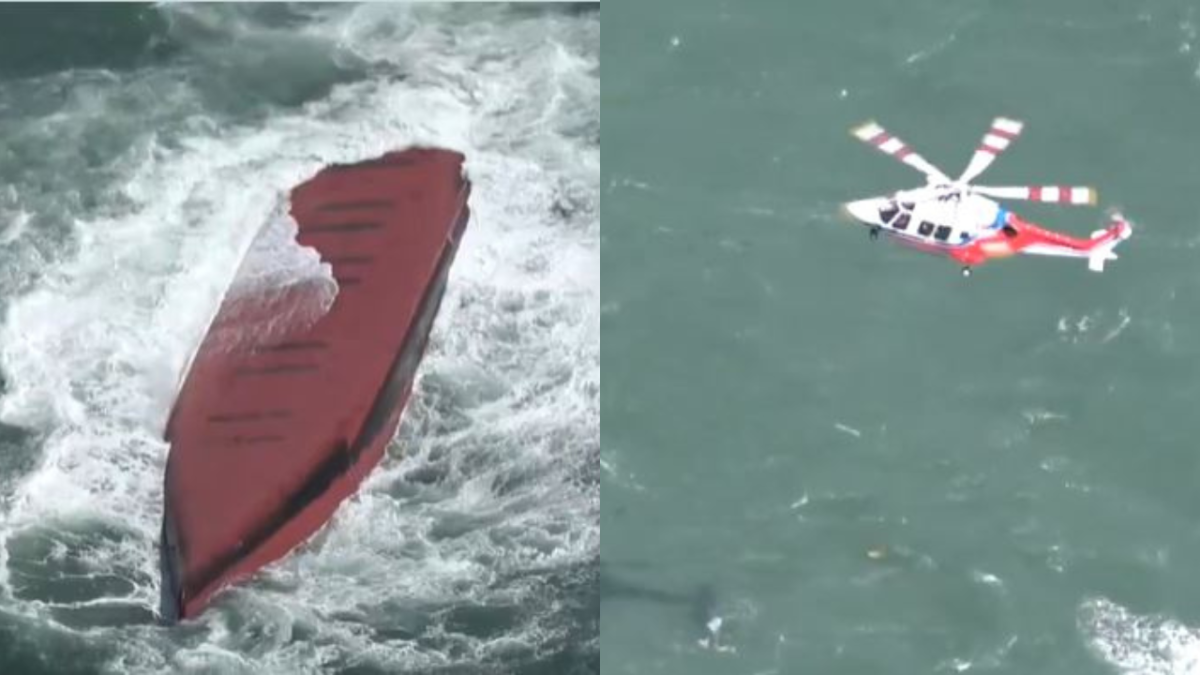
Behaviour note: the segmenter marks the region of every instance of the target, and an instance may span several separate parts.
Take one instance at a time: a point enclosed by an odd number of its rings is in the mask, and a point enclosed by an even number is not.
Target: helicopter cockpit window
[[[918,233],[922,236],[929,236],[934,230],[934,224],[928,221],[922,221],[918,228]]]
[[[892,225],[894,229],[900,230],[904,230],[908,227],[911,217],[909,213],[905,212],[901,212]]]
[[[882,223],[887,224],[895,217],[898,212],[898,209],[894,203],[890,202],[880,210],[880,218]]]
[[[934,234],[934,238],[940,241],[947,241],[949,237],[951,232],[951,226],[942,225],[937,227]]]

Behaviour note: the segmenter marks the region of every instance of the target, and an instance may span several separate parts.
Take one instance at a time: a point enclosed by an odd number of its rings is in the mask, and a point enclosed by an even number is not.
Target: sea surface
[[[908,0],[765,1],[667,0],[650,3],[612,2],[606,10],[603,201],[608,218],[602,244],[602,646],[604,674],[764,675],[868,673],[1173,674],[1200,673],[1200,4],[1189,0]],[[1084,237],[1104,223],[1104,207],[1123,206],[1136,231],[1102,275],[1089,272],[1084,261],[1023,257],[981,266],[966,280],[953,262],[868,239],[865,228],[838,219],[839,203],[921,184],[922,175],[861,144],[846,132],[864,120],[877,120],[953,177],[961,172],[994,116],[1024,120],[1024,133],[977,182],[984,185],[1081,184],[1099,189],[1098,208],[1007,203],[1026,219]]]
[[[599,7],[371,4],[291,5],[136,4],[0,6],[0,674],[65,673],[581,673],[598,671],[599,421],[599,76]],[[287,268],[289,252],[250,244],[290,189],[328,163],[364,159],[417,143],[443,145],[466,153],[472,215],[411,404],[387,458],[323,531],[291,556],[217,598],[202,617],[174,628],[157,625],[157,550],[166,446],[160,435],[183,369],[247,251],[268,257],[253,269]]]

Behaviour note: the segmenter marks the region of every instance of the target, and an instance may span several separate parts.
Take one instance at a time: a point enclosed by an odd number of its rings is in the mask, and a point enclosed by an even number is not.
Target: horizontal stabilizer
[[[1101,241],[1088,253],[1088,266],[1091,271],[1102,272],[1107,261],[1114,260],[1118,258],[1114,251],[1115,247],[1130,237],[1132,233],[1132,227],[1119,213],[1114,212],[1111,217],[1111,224],[1107,229],[1094,231],[1091,237],[1092,241]]]
[[[1117,255],[1111,251],[1116,242],[1112,244],[1104,246],[1099,248],[1090,254],[1088,260],[1088,266],[1091,271],[1098,272],[1103,272],[1106,261],[1117,259]]]

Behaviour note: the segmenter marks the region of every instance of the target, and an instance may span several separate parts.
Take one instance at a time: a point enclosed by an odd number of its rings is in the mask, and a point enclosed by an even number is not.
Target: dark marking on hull
[[[305,234],[353,233],[360,233],[378,229],[384,226],[381,222],[347,222],[345,223],[336,223],[313,225],[306,226],[301,230]]]
[[[278,365],[251,368],[249,367],[237,369],[236,374],[240,376],[264,376],[283,375],[307,373],[318,370],[317,364],[282,364]]]
[[[362,200],[362,201],[331,203],[320,206],[317,210],[320,212],[338,212],[368,209],[391,209],[394,205],[394,201],[390,200]]]
[[[298,342],[288,342],[254,348],[256,353],[271,352],[287,352],[311,350],[323,350],[329,347],[327,343],[320,341],[302,341]]]
[[[209,422],[219,424],[226,423],[249,422],[270,419],[286,419],[292,415],[288,410],[272,410],[263,412],[259,411],[244,413],[222,414],[212,415],[207,418]]]

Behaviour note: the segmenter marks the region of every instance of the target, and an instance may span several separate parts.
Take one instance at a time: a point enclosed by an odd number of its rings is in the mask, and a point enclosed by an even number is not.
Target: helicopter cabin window
[[[910,214],[906,212],[901,212],[892,225],[896,230],[905,230],[908,226],[911,218]]]
[[[934,230],[934,224],[928,221],[922,221],[918,228],[918,233],[922,236],[929,236]]]
[[[937,227],[934,236],[936,240],[943,241],[947,241],[949,237],[951,232],[951,226],[942,225]]]
[[[894,218],[898,211],[898,209],[893,202],[880,209],[880,218],[882,223],[887,224]]]

